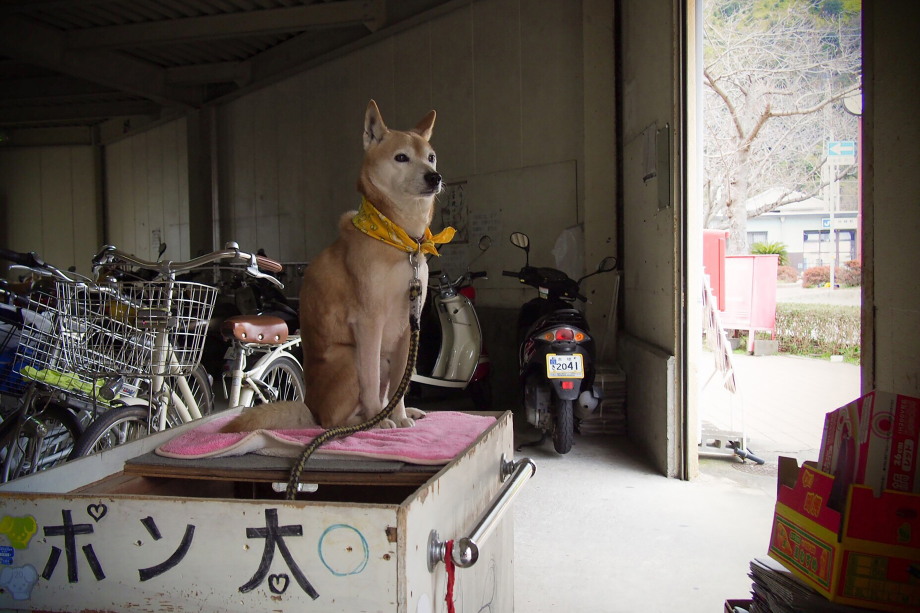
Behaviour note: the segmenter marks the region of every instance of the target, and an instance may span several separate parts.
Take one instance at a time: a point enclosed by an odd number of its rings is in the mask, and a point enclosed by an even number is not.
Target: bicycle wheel
[[[147,406],[125,406],[113,408],[101,414],[90,424],[79,438],[74,446],[70,459],[81,457],[116,447],[122,444],[146,437],[149,432],[149,412]]]
[[[76,442],[81,435],[82,429],[76,415],[65,407],[55,404],[48,404],[23,419],[14,414],[0,425],[0,482],[5,482],[26,475],[51,468],[67,461]]]
[[[303,401],[305,392],[302,367],[291,357],[283,355],[276,359],[270,364],[262,375],[260,389],[269,401]],[[253,404],[260,404],[261,400],[258,396],[253,395]]]
[[[210,376],[204,366],[198,365],[186,379],[202,417],[209,415],[214,411],[214,398]],[[167,427],[174,427],[185,423],[179,412],[172,402],[167,410]],[[178,390],[175,377],[167,378],[167,383],[181,398],[181,394]]]

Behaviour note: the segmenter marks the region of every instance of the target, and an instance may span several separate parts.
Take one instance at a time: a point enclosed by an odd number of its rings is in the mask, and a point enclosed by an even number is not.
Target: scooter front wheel
[[[557,453],[562,454],[567,454],[571,449],[573,444],[574,432],[573,400],[565,400],[557,397],[555,399],[555,422],[553,434],[553,445]]]

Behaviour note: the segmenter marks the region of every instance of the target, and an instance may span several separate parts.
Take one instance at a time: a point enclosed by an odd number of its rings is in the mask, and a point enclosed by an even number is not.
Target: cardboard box
[[[826,415],[818,464],[821,471],[833,475],[838,482],[841,498],[831,503],[832,508],[842,509],[847,485],[851,483],[869,486],[878,494],[884,489],[920,494],[920,399],[881,391],[873,391]]]
[[[738,613],[738,611],[748,611],[754,603],[751,599],[730,599],[725,601],[724,606],[724,613]]]
[[[798,578],[833,602],[895,612],[920,610],[920,495],[885,490],[877,498],[869,486],[847,485],[846,505],[842,513],[828,506],[836,488],[835,478],[811,463],[799,467],[794,459],[781,457],[776,508],[768,554],[785,566]]]
[[[892,399],[892,418],[890,444],[886,474],[886,487],[895,490],[916,493],[920,493],[920,472],[917,467],[920,460],[920,399],[913,398],[899,395]]]

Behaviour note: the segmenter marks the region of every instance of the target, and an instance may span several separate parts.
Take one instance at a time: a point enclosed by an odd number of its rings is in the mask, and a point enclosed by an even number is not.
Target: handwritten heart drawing
[[[87,506],[87,513],[97,522],[107,514],[107,506],[101,503],[99,504],[91,504]]]
[[[287,590],[290,580],[287,574],[273,574],[269,576],[269,588],[272,593],[277,594],[282,594]]]

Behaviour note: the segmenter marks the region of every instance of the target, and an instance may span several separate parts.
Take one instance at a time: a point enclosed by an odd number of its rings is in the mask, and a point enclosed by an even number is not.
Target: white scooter
[[[490,364],[488,356],[483,348],[481,327],[473,305],[475,298],[475,289],[471,286],[474,279],[488,277],[485,271],[473,272],[469,270],[452,281],[446,272],[433,272],[428,282],[428,300],[422,313],[421,330],[421,344],[415,371],[411,378],[412,383],[438,388],[461,390],[467,389],[478,411],[491,409]],[[483,236],[479,242],[480,253],[473,261],[483,254],[491,245],[491,237]],[[416,389],[416,394],[423,391]]]

